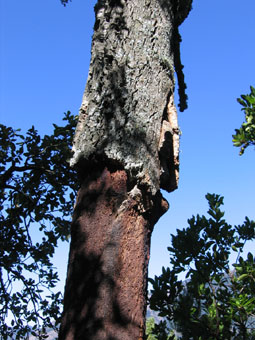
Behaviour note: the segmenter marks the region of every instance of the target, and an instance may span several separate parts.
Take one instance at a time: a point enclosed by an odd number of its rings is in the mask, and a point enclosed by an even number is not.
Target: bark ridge
[[[77,167],[82,183],[78,195],[71,228],[71,240],[68,269],[64,301],[64,309],[59,336],[59,340],[145,340],[145,322],[148,266],[151,234],[155,223],[168,208],[168,204],[161,195],[160,188],[169,191],[177,189],[179,173],[179,131],[176,107],[174,103],[174,63],[178,26],[187,14],[191,0],[99,0],[95,8],[96,18],[92,46],[91,62],[75,135],[71,164]]]

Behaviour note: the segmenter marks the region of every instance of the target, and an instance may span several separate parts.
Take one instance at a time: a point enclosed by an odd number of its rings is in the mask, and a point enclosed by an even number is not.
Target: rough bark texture
[[[106,168],[95,171],[93,175],[87,177],[82,184],[78,197],[72,227],[72,236],[68,275],[65,296],[65,312],[63,318],[60,339],[107,339],[143,339],[144,331],[144,319],[146,302],[147,272],[151,231],[155,222],[155,216],[160,216],[166,211],[168,206],[161,196],[153,201],[145,201],[140,190],[136,186],[128,193],[127,188],[127,173],[123,170],[110,170]]]
[[[167,133],[178,135],[178,124],[173,128],[170,124],[170,118],[167,110],[167,106],[174,91],[174,69],[173,52],[171,48],[172,34],[174,28],[171,7],[164,9],[159,0],[139,0],[135,1],[99,1],[96,7],[96,18],[95,29],[92,46],[92,53],[90,69],[87,84],[84,95],[74,145],[74,156],[72,160],[72,165],[80,161],[105,158],[120,164],[128,171],[129,176],[142,185],[146,185],[154,195],[160,188],[160,173],[166,170],[160,167],[159,152],[159,142],[163,126],[168,125]],[[161,185],[165,189],[170,190],[176,188],[175,178],[172,167],[167,177]],[[173,158],[173,147],[167,149],[166,158]],[[175,116],[177,122],[176,110],[170,110],[170,114]],[[178,152],[174,157],[178,160]]]
[[[178,27],[190,10],[191,1],[131,0],[99,0],[95,8],[96,16],[92,46],[92,54],[89,74],[80,112],[74,143],[72,164],[78,168],[82,181],[76,204],[71,231],[71,243],[64,303],[64,310],[59,339],[66,340],[90,339],[97,340],[144,340],[146,303],[147,275],[151,234],[154,225],[163,213],[168,209],[168,205],[160,193],[160,188],[170,191],[176,189],[178,183],[179,151],[179,133],[176,110],[173,99],[174,87],[174,53]]]

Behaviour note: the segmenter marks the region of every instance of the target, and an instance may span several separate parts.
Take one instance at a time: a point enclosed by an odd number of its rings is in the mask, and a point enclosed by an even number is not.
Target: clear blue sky
[[[240,94],[249,92],[249,85],[255,85],[254,51],[255,21],[254,22],[255,0],[194,0],[193,10],[181,28],[183,41],[181,49],[189,97],[189,110],[179,114],[179,121],[182,132],[180,163],[181,161],[179,190],[166,196],[171,207],[157,224],[153,235],[150,268],[150,275],[159,274],[163,265],[167,266],[169,256],[166,248],[170,243],[170,233],[175,233],[176,228],[182,228],[187,225],[186,220],[194,214],[206,214],[207,204],[204,197],[207,192],[222,194],[225,198],[226,221],[235,224],[242,223],[246,215],[254,219],[255,159],[255,149],[247,150],[242,157],[238,156],[238,149],[232,146],[232,134],[244,119],[236,99]],[[0,0],[1,49],[0,62],[0,113],[1,123],[25,130],[34,125],[42,134],[51,132],[51,123],[60,123],[64,112],[69,110],[74,114],[78,113],[88,72],[92,31],[94,21],[93,6],[96,1],[82,0],[73,0],[65,9],[58,0]],[[66,261],[68,247],[61,247],[56,260],[60,268],[62,283],[65,277]]]

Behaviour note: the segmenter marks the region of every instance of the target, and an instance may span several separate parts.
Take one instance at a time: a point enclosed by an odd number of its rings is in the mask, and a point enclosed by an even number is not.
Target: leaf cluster
[[[233,142],[234,146],[239,147],[240,147],[240,155],[242,155],[247,147],[253,145],[255,145],[255,88],[251,86],[250,85],[250,89],[251,93],[246,95],[241,95],[241,97],[236,100],[242,105],[242,109],[240,110],[244,111],[245,115],[245,122],[241,125],[240,129],[236,129],[235,134],[231,137],[233,137]]]
[[[60,0],[64,7],[69,3],[67,2],[71,2],[73,0]]]
[[[146,340],[173,340],[175,339],[175,335],[174,331],[169,331],[167,326],[167,322],[164,320],[162,321],[158,324],[156,324],[154,319],[155,318],[151,317],[146,320]]]
[[[221,209],[223,202],[223,197],[213,194],[206,194],[209,205],[208,217],[198,215],[188,220],[189,227],[177,231],[177,235],[172,235],[172,244],[169,248],[171,268],[163,268],[160,276],[150,280],[152,287],[150,302],[150,308],[156,311],[169,322],[173,322],[180,339],[212,340],[217,339],[252,339],[252,335],[255,329],[255,300],[254,296],[255,282],[255,259],[250,252],[246,260],[241,255],[246,241],[255,240],[255,222],[250,220],[246,217],[243,225],[231,226],[224,220],[224,213]],[[233,251],[238,255],[233,268],[230,264],[230,255]],[[179,278],[181,274],[186,276],[184,282]]]
[[[68,111],[63,118],[65,125],[60,127],[53,123],[54,129],[53,134],[41,137],[33,126],[23,136],[19,130],[0,125],[0,222],[0,333],[3,339],[12,338],[20,339],[27,338],[27,333],[31,333],[42,339],[46,327],[58,326],[62,297],[60,292],[55,292],[54,289],[58,281],[58,274],[52,263],[52,259],[59,240],[63,241],[68,239],[70,232],[70,219],[78,184],[75,171],[69,167],[68,159],[71,155],[71,146],[77,119]]]

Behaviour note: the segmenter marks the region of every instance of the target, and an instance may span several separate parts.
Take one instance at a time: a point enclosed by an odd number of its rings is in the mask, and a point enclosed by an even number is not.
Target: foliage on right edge
[[[215,194],[206,194],[209,205],[209,218],[197,215],[188,220],[189,227],[177,231],[177,236],[172,235],[172,244],[168,249],[171,255],[170,259],[171,269],[163,267],[161,276],[150,279],[152,286],[150,301],[150,308],[158,312],[168,323],[168,333],[164,327],[165,336],[160,330],[160,324],[155,326],[153,334],[158,336],[154,339],[189,339],[204,340],[251,339],[255,339],[255,257],[249,252],[246,260],[241,255],[246,241],[255,240],[255,222],[250,220],[246,217],[243,225],[232,226],[224,220],[224,212],[220,209],[223,204],[223,197]],[[237,259],[232,268],[230,265],[230,255],[233,251],[237,253]],[[169,333],[171,328],[169,324],[174,325],[175,335]],[[186,274],[184,282],[179,278],[179,274]]]
[[[241,95],[241,98],[236,99],[243,107],[241,110],[245,112],[245,122],[241,125],[240,129],[236,129],[235,131],[235,135],[231,136],[233,137],[233,142],[234,146],[242,148],[240,150],[240,155],[242,155],[247,147],[251,145],[255,145],[255,88],[251,86],[250,87],[251,93],[246,95]]]

